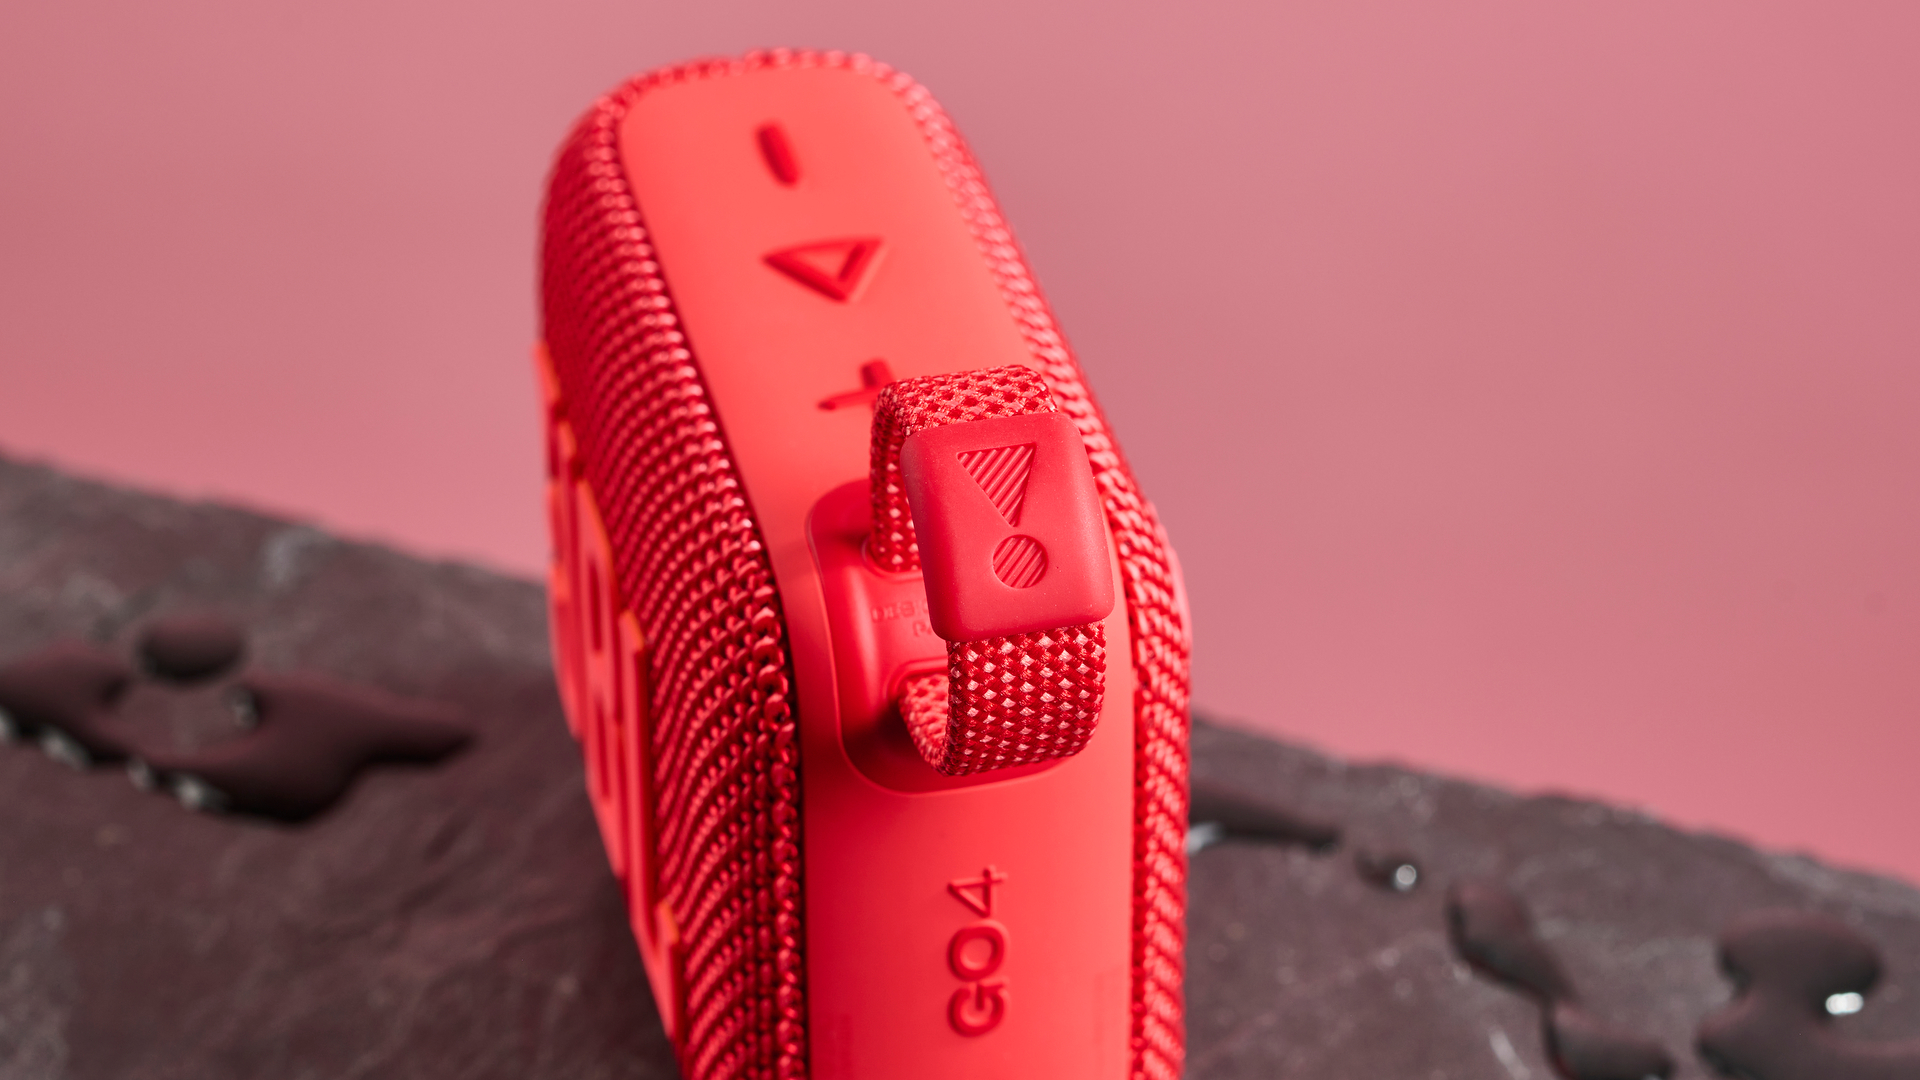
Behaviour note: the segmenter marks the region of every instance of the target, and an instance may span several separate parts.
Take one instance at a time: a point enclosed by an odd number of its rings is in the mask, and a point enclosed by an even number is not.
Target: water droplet
[[[1422,877],[1422,871],[1418,860],[1404,851],[1391,849],[1384,850],[1367,845],[1360,845],[1355,848],[1355,867],[1363,879],[1377,886],[1399,893],[1408,893],[1417,887]]]
[[[86,748],[66,734],[56,731],[46,731],[40,736],[39,744],[43,752],[51,758],[76,770],[86,770],[92,763],[92,756]]]
[[[259,708],[256,696],[250,689],[244,686],[236,685],[228,689],[225,696],[227,705],[234,717],[236,725],[243,730],[251,730],[259,726]]]
[[[1191,825],[1187,834],[1186,845],[1186,853],[1191,856],[1223,840],[1227,830],[1218,822],[1206,821]]]
[[[200,812],[217,812],[225,809],[228,801],[224,794],[199,778],[189,775],[182,775],[174,778],[171,784],[172,791],[178,801],[188,809]]]
[[[1858,1013],[1864,1006],[1864,996],[1857,992],[1843,992],[1830,995],[1825,1002],[1826,1011],[1833,1016],[1843,1016]]]

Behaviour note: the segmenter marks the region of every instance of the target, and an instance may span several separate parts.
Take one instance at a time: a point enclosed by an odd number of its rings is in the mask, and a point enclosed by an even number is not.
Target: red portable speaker
[[[653,72],[597,102],[560,149],[545,209],[542,260],[548,508],[556,555],[549,582],[558,683],[587,765],[587,786],[664,1022],[689,1078],[810,1076],[814,1080],[1179,1077],[1181,1071],[1189,637],[1176,563],[965,145],[929,94],[908,78],[858,55],[777,51]]]

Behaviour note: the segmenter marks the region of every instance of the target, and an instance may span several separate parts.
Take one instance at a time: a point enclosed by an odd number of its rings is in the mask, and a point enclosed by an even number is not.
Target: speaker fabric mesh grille
[[[542,286],[546,340],[581,447],[585,476],[600,505],[613,547],[620,590],[648,642],[655,829],[659,891],[679,930],[685,976],[679,1049],[683,1068],[692,1078],[805,1076],[806,1058],[797,746],[790,698],[791,668],[770,564],[621,167],[615,134],[629,103],[652,82],[644,79],[599,102],[575,129],[556,161],[545,214]]]

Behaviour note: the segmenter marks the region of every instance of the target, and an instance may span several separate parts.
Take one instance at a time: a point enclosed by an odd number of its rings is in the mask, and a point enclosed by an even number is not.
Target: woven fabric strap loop
[[[947,644],[947,670],[908,676],[899,691],[898,706],[916,747],[932,767],[946,775],[965,775],[1068,757],[1084,748],[1096,727],[1104,700],[1106,642],[1102,623],[1094,622]],[[868,543],[869,555],[882,570],[905,573],[920,569],[920,557],[900,463],[902,445],[911,434],[933,427],[1058,410],[1041,375],[1023,366],[1013,366],[911,379],[887,385],[875,402],[871,460],[872,531]]]

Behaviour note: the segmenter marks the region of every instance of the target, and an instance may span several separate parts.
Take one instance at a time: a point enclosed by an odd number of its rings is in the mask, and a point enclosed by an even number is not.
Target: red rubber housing
[[[778,52],[655,72],[598,102],[562,148],[549,191],[542,259],[556,674],[587,761],[588,787],[665,1022],[690,1078],[1178,1077],[1186,792],[1186,615],[1171,554],[961,141],[920,87],[864,57]],[[1012,365],[1038,371],[1077,443],[1087,488],[1066,501],[1098,512],[1037,540],[1078,560],[1071,606],[1100,625],[1107,647],[1104,706],[1092,738],[1073,758],[967,776],[941,776],[913,751],[893,703],[904,678],[938,668],[946,643],[932,631],[925,581],[867,558],[869,410],[857,406],[882,380]],[[1033,567],[1014,559],[1006,572],[1024,581]],[[1033,440],[1063,446],[1066,428]]]

